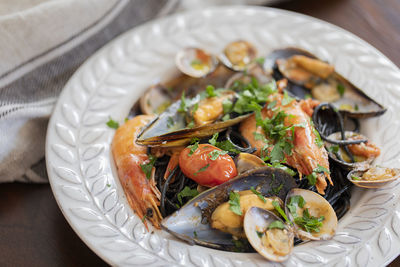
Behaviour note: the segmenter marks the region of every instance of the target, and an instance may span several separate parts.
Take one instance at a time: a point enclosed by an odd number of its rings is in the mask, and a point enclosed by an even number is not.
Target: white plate
[[[229,253],[196,246],[190,246],[172,238],[169,234],[159,231],[152,233],[146,231],[140,219],[133,213],[128,205],[118,180],[109,147],[115,131],[105,126],[110,116],[122,123],[131,107],[148,86],[167,76],[174,68],[174,55],[179,49],[189,46],[199,46],[217,54],[228,42],[238,39],[248,40],[257,46],[260,55],[264,55],[273,49],[288,46],[301,47],[334,64],[337,70],[379,102],[389,109],[383,117],[362,121],[362,132],[382,148],[382,154],[378,161],[388,166],[399,167],[400,148],[396,137],[399,132],[400,71],[385,57],[370,45],[344,30],[324,22],[305,16],[277,9],[244,6],[216,8],[181,14],[153,21],[124,34],[97,52],[75,73],[63,90],[48,127],[46,150],[47,167],[53,192],[64,215],[75,231],[90,248],[111,265],[167,266],[176,265],[227,266],[266,264],[265,260],[257,254]],[[349,265],[374,266],[387,264],[400,253],[400,182],[395,182],[381,190],[355,190],[350,211],[340,221],[337,233],[333,240],[324,242],[312,242],[298,246],[286,264],[290,266],[310,265],[341,266]]]

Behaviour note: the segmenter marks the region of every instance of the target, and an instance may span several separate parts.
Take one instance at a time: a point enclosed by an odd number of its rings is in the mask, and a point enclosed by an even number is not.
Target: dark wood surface
[[[31,185],[14,183],[16,184],[0,184],[0,266],[108,266],[83,243],[70,227],[59,209],[53,196],[49,185]],[[400,65],[400,0],[296,0],[274,5],[277,7],[306,14],[335,24],[357,35],[377,48],[398,66]],[[400,266],[400,257],[389,265],[391,267]]]

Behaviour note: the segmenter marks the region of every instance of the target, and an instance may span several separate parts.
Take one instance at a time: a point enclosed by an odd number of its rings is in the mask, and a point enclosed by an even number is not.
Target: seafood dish
[[[152,85],[133,107],[125,122],[120,124],[110,118],[106,125],[116,129],[111,149],[120,182],[129,204],[148,230],[166,231],[186,242],[215,249],[236,252],[257,252],[268,260],[278,262],[286,261],[297,244],[314,240],[329,240],[334,236],[339,221],[350,209],[351,187],[378,188],[399,178],[400,170],[373,165],[374,160],[380,155],[380,148],[359,131],[363,119],[381,115],[387,110],[334,70],[334,66],[301,49],[292,47],[275,50],[264,56],[259,56],[254,45],[244,40],[238,40],[228,44],[218,56],[199,48],[190,47],[177,52],[175,60],[179,75],[162,83]]]

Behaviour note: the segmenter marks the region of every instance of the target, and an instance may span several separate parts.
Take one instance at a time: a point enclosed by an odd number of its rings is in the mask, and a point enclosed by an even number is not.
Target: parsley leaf
[[[213,161],[217,159],[220,155],[224,155],[228,153],[228,151],[218,150],[213,150],[213,151],[209,153],[209,156]]]
[[[152,169],[157,159],[156,157],[150,154],[151,155],[148,155],[149,158],[149,162],[145,164],[142,164],[140,165],[142,170],[145,174],[147,179],[150,179],[151,177]]]
[[[287,92],[288,91],[284,91],[284,95],[282,101],[282,105],[284,106],[289,104],[293,101],[295,100],[295,99],[289,96]]]
[[[250,191],[251,189],[251,193],[252,192],[256,195],[257,195],[259,199],[263,201],[265,203],[266,203],[266,199],[264,197],[261,193],[254,189],[254,187],[251,187]]]
[[[272,229],[276,228],[280,229],[284,229],[286,228],[283,222],[282,222],[278,220],[276,220],[269,224],[268,229]]]
[[[188,108],[186,104],[185,91],[183,91],[181,97],[180,108],[179,106],[178,112],[186,113],[184,112],[186,112]]]
[[[175,123],[172,117],[170,115],[167,120],[167,127],[169,128],[173,127],[173,126]]]
[[[208,85],[206,88],[206,92],[209,98],[210,97],[214,97],[218,95],[215,91],[215,87],[211,85]]]
[[[316,167],[313,171],[317,173],[325,173],[330,174],[330,171],[324,167],[318,164],[317,165],[317,169]]]
[[[260,232],[256,230],[256,234],[257,234],[259,238],[263,238],[262,237],[264,234],[264,232]]]
[[[264,57],[260,57],[256,59],[255,58],[255,62],[256,62],[261,65],[263,65],[265,61],[265,58]]]
[[[328,149],[329,152],[334,153],[335,153],[335,154],[339,152],[339,146],[337,145],[331,145]]]
[[[216,146],[218,137],[219,135],[219,133],[215,133],[212,137],[213,138],[209,139],[209,143],[212,145]]]
[[[210,166],[209,162],[208,164],[201,168],[193,174],[196,176],[198,173],[203,172]]]
[[[194,238],[197,238],[198,236],[196,231],[193,231],[193,234]]]
[[[189,157],[193,155],[193,153],[197,150],[199,146],[199,142],[198,141],[193,144],[187,147],[190,148],[190,152],[188,154]]]
[[[185,186],[183,190],[177,194],[177,196],[178,200],[181,205],[183,204],[182,199],[183,198],[190,198],[190,199],[198,195],[199,193],[196,188],[192,189],[190,187],[186,186]]]
[[[229,209],[234,213],[238,215],[242,215],[242,213],[240,205],[240,197],[239,193],[232,191],[231,191],[229,195],[229,200],[228,202],[230,206]]]
[[[273,201],[272,203],[276,211],[284,218],[286,222],[290,223],[290,222],[287,217],[285,213],[282,209],[278,201]]]
[[[352,180],[361,180],[361,178],[353,175],[351,175]]]
[[[115,121],[110,117],[109,116],[109,121],[106,123],[109,128],[118,129],[119,127],[119,123],[116,121]]]
[[[297,195],[290,197],[288,205],[292,205],[296,204],[301,208],[303,208],[306,203],[304,199],[301,195]]]
[[[224,99],[222,103],[223,107],[223,110],[224,114],[229,114],[227,113],[231,112],[233,105],[232,101],[229,99]]]
[[[316,184],[317,176],[315,173],[315,172],[310,173],[312,174],[306,175],[307,180],[308,178],[309,185],[314,185]]]
[[[345,91],[345,86],[342,84],[338,84],[337,87],[337,91],[339,92],[340,96],[343,96]]]
[[[318,218],[315,217],[310,215],[308,209],[305,209],[303,212],[303,216],[301,217],[299,216],[294,218],[294,222],[302,228],[308,232],[316,232],[318,233],[323,225],[322,221],[324,221],[324,216],[321,216]]]
[[[235,148],[234,144],[229,140],[225,140],[221,141],[222,142],[217,141],[219,133],[215,133],[211,139],[209,139],[209,142],[210,144],[219,148],[222,150],[238,154],[241,152],[239,150]]]
[[[315,136],[315,141],[316,145],[320,148],[323,146],[323,142],[318,131],[317,131],[315,127],[312,127],[312,130]]]

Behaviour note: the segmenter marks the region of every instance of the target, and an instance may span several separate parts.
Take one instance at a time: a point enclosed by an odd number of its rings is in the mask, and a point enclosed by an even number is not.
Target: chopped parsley
[[[187,147],[190,148],[190,152],[188,154],[189,157],[193,155],[193,153],[197,150],[199,146],[199,142],[198,141],[193,144]]]
[[[295,99],[289,96],[287,92],[288,91],[284,91],[284,95],[282,101],[282,105],[284,106],[289,104],[293,101],[295,100]]]
[[[195,59],[191,61],[190,65],[195,68],[199,65],[201,65],[204,63],[198,59]]]
[[[196,176],[198,173],[203,172],[210,166],[209,162],[208,164],[201,168],[193,174]]]
[[[222,117],[222,121],[226,121],[230,119],[230,115],[229,114],[226,114]]]
[[[126,117],[124,120],[125,124],[128,120],[129,122],[129,118]]]
[[[251,187],[251,192],[258,196],[258,198],[264,202],[265,203],[266,203],[266,199],[264,197],[261,193],[254,189],[254,187]]]
[[[228,151],[218,150],[213,150],[213,151],[209,153],[209,156],[213,161],[217,159],[220,155],[224,155],[228,153]]]
[[[172,117],[170,115],[167,120],[167,127],[169,128],[173,127],[175,123]]]
[[[115,122],[111,117],[109,117],[109,121],[105,124],[110,128],[114,129],[118,129],[119,128],[119,124],[116,120]]]
[[[222,103],[223,107],[223,110],[224,114],[227,114],[232,111],[233,104],[231,100],[229,99],[224,99]]]
[[[353,175],[351,175],[352,180],[361,180],[361,178]]]
[[[196,231],[193,231],[193,234],[194,238],[197,238],[198,236]]]
[[[229,200],[228,202],[230,206],[229,209],[234,213],[238,215],[242,215],[242,213],[240,205],[240,197],[239,193],[232,191],[231,191],[229,195]]]
[[[194,121],[192,121],[188,123],[187,128],[193,128],[195,125]]]
[[[215,87],[211,85],[208,85],[206,88],[206,92],[208,97],[213,97],[218,96],[218,94],[215,90]]]
[[[147,216],[146,217],[146,213],[142,218],[141,221],[144,223],[145,220]]]
[[[284,218],[287,223],[291,223],[290,222],[287,217],[285,213],[282,209],[278,201],[273,201],[272,203],[276,211]]]
[[[286,228],[283,222],[279,221],[280,220],[277,220],[273,221],[273,222],[269,224],[268,229],[272,229],[276,228],[280,229],[284,229]]]
[[[355,103],[354,110],[357,111],[359,110],[359,106],[356,104]]]
[[[335,153],[335,154],[339,152],[339,145],[331,145],[328,149],[329,152],[334,153]]]
[[[235,247],[235,251],[238,252],[242,251],[242,250],[244,247],[244,245],[241,240],[237,240],[233,239],[233,242]]]
[[[150,179],[151,177],[152,169],[157,159],[156,157],[150,154],[151,155],[148,155],[149,158],[149,162],[145,164],[142,164],[140,165],[142,170],[145,174],[147,179]]]
[[[187,112],[188,107],[186,103],[185,92],[186,91],[183,91],[181,97],[180,108],[179,106],[178,112],[182,112],[183,113]]]
[[[307,99],[311,99],[312,97],[312,95],[308,93],[306,94],[305,94],[304,98]]]
[[[315,217],[310,215],[308,209],[303,209],[303,214],[300,218],[297,213],[297,207],[303,208],[306,203],[303,197],[299,195],[298,195],[290,197],[288,205],[287,206],[290,212],[294,218],[294,222],[302,228],[308,232],[318,232],[320,231],[320,227],[322,227],[322,221],[324,220],[324,216],[322,216],[318,218]]]
[[[319,133],[314,126],[312,126],[312,130],[315,136],[315,141],[316,145],[320,148],[323,146],[323,142],[321,138]]]
[[[229,140],[217,141],[219,133],[215,133],[211,139],[209,139],[209,142],[210,144],[219,148],[222,150],[238,154],[241,152],[239,150],[235,148],[234,144]]]
[[[342,84],[338,84],[337,86],[337,90],[341,97],[342,95],[343,97],[345,90],[345,86]]]
[[[315,168],[311,174],[307,175],[306,176],[309,182],[309,185],[314,185],[316,184],[317,176],[318,173],[323,173],[330,174],[330,171],[324,167],[318,164],[316,168]]]
[[[194,113],[198,110],[199,104],[199,103],[195,103],[193,106],[192,110],[192,114],[196,114]]]
[[[192,189],[190,187],[186,186],[185,186],[183,190],[177,194],[177,197],[180,204],[182,205],[183,203],[182,199],[185,198],[190,198],[190,199],[198,195],[199,193],[196,188]]]
[[[107,183],[106,185],[107,187],[111,187],[111,184]]]
[[[262,237],[264,234],[264,232],[260,232],[256,230],[256,234],[257,234],[259,238],[263,238]]]
[[[255,62],[256,62],[261,65],[263,65],[265,61],[265,58],[264,57],[260,57],[256,59],[255,58]]]

